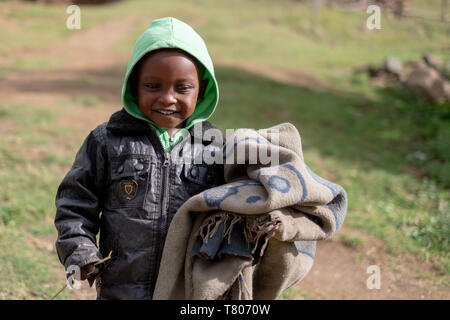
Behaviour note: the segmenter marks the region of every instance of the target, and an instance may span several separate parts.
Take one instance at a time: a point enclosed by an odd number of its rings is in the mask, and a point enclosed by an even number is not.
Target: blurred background
[[[172,0],[74,1],[80,8],[80,29],[68,29],[67,23],[73,11],[66,12],[71,1],[2,1],[0,8],[0,299],[48,299],[64,285],[65,277],[54,248],[56,233],[53,223],[57,187],[72,164],[76,152],[89,132],[121,107],[121,87],[128,60],[137,37],[158,17],[173,16],[190,24],[204,39],[214,62],[221,95],[219,105],[211,121],[222,129],[245,127],[259,129],[285,122],[293,123],[301,134],[305,161],[317,174],[343,186],[348,193],[349,207],[344,226],[333,239],[319,242],[313,268],[304,280],[284,293],[280,299],[449,299],[450,159],[450,39],[450,6],[446,0],[339,1],[261,0]],[[56,299],[94,299],[96,291],[84,283],[81,290],[65,290]],[[381,287],[373,290],[366,287],[371,264],[380,267]],[[372,3],[380,7],[379,29],[371,29],[377,12],[366,13]]]

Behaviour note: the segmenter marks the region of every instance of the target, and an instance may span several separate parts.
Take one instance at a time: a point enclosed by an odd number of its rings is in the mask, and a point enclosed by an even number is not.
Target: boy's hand
[[[89,264],[84,266],[80,268],[80,272],[81,280],[85,280],[89,277],[95,275],[99,272],[99,268],[95,267],[93,262]]]

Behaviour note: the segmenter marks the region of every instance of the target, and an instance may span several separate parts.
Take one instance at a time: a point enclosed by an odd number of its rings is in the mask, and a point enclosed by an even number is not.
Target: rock
[[[446,63],[443,68],[442,75],[448,80],[450,80],[450,61]]]
[[[394,57],[388,57],[384,60],[383,64],[382,69],[389,73],[391,73],[395,75],[400,76],[402,72],[403,66],[402,62],[398,59]]]
[[[380,72],[380,69],[372,65],[367,66],[367,69],[366,69],[368,73],[370,78],[373,78],[378,76]]]
[[[440,75],[435,69],[428,67],[419,67],[411,71],[406,78],[405,85],[418,94],[422,96],[428,100],[434,103],[441,103],[447,100],[450,100],[450,82]]]
[[[427,64],[422,60],[417,60],[419,61],[408,61],[404,64],[401,78],[400,78],[402,82],[405,82],[407,78],[408,75],[414,70],[418,68],[427,68]]]
[[[443,60],[440,58],[430,54],[425,54],[423,57],[423,61],[429,66],[437,70],[439,70],[443,68],[444,64]]]
[[[412,160],[417,159],[422,161],[426,161],[428,158],[426,154],[420,151],[415,151],[415,152],[408,154],[406,157],[407,160]]]

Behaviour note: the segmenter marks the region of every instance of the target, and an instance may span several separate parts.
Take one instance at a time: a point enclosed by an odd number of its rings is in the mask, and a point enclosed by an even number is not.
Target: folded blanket
[[[227,142],[224,149],[225,164],[224,171],[226,184],[206,190],[188,199],[179,209],[171,223],[166,240],[153,299],[275,299],[286,289],[300,281],[309,271],[313,263],[316,240],[328,239],[342,226],[347,210],[347,196],[343,188],[316,175],[304,162],[300,135],[295,127],[288,122],[267,129],[255,130],[239,128]]]

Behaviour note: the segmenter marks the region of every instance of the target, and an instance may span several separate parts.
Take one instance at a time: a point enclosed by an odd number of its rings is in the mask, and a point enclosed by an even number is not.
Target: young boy
[[[153,21],[151,25],[138,39],[129,62],[122,90],[123,109],[113,114],[107,123],[100,125],[89,134],[77,154],[74,164],[63,180],[57,192],[55,225],[58,232],[56,247],[59,259],[66,268],[72,265],[80,267],[82,280],[88,278],[91,282],[96,279],[97,299],[152,299],[162,252],[169,224],[180,206],[190,197],[204,190],[221,184],[223,180],[223,165],[174,161],[181,154],[183,147],[195,140],[202,142],[191,144],[191,152],[194,157],[201,155],[218,141],[199,136],[193,128],[200,125],[203,133],[214,126],[206,120],[213,114],[218,102],[219,93],[212,62],[205,44],[199,35],[188,25],[174,18],[164,18]],[[112,250],[112,259],[101,271],[93,264],[106,256]],[[99,247],[95,238],[100,230]]]

